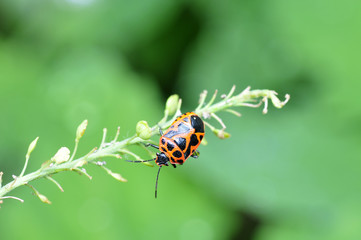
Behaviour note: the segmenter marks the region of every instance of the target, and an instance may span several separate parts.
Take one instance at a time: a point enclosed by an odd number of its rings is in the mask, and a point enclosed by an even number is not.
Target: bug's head
[[[169,164],[169,158],[165,153],[161,152],[162,153],[156,153],[156,158],[155,162],[156,162],[158,166],[166,165],[167,167]]]
[[[155,198],[157,198],[157,192],[158,184],[159,174],[162,167],[164,165],[168,166],[169,164],[169,157],[163,152],[159,153],[156,153],[155,163],[159,166],[159,168],[156,179],[155,194]]]

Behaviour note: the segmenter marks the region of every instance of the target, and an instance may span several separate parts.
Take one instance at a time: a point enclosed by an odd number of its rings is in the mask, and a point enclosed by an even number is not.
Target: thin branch
[[[21,176],[19,177],[23,176],[26,170],[30,156],[26,156],[25,163],[23,168],[19,176]]]
[[[205,107],[205,108],[209,108],[209,106],[211,106],[216,98],[218,91],[217,89],[216,89],[211,99]]]
[[[3,172],[0,172],[0,189],[2,186],[2,178]]]
[[[222,129],[225,129],[226,127],[222,120],[220,120],[222,119],[218,117],[215,113],[211,113],[211,116],[217,120],[220,124],[222,127]]]
[[[242,116],[241,113],[238,112],[232,109],[226,109],[225,111],[230,113],[238,117],[241,117]]]
[[[38,140],[40,138],[38,137],[34,140],[33,140],[29,146],[27,153],[25,158],[26,158],[24,166],[19,176],[20,177],[22,177],[24,174],[26,170],[30,156],[30,155],[35,148]]]
[[[25,201],[23,199],[13,196],[3,196],[5,197],[1,197],[0,200],[5,199],[14,199],[19,201],[23,203]]]
[[[117,131],[113,141],[111,142],[116,142],[119,136],[120,132],[120,128],[118,125],[117,130]]]
[[[264,104],[264,108],[262,112],[264,113],[262,114],[267,114],[268,110],[268,99],[269,98],[265,97],[263,99]]]
[[[49,176],[46,176],[46,179],[50,180],[52,182],[63,192],[64,192],[63,188],[61,186],[56,180]]]
[[[103,130],[103,135],[101,143],[99,147],[99,151],[100,150],[102,149],[105,142],[107,131],[107,130],[105,127]]]
[[[230,98],[233,94],[236,88],[236,87],[237,86],[233,85],[229,93],[228,94],[225,98],[226,100]]]
[[[84,168],[80,169],[79,168],[70,169],[73,170],[71,171],[77,172],[81,175],[85,175],[86,176],[91,180],[92,180],[92,176],[89,175]]]
[[[79,142],[80,141],[75,140],[75,144],[73,152],[71,158],[70,156],[70,160],[71,162],[74,158],[77,151],[78,146]]]
[[[199,104],[197,108],[196,107],[196,111],[202,108],[205,101],[206,97],[208,93],[207,90],[204,90],[200,95]]]
[[[120,181],[127,181],[120,174],[114,173],[109,169],[104,167],[104,163],[100,160],[106,157],[111,157],[120,158],[119,153],[133,156],[136,160],[143,161],[139,156],[131,151],[127,150],[128,146],[143,144],[149,142],[149,138],[145,139],[140,138],[136,135],[118,142],[120,128],[118,127],[116,135],[113,141],[106,143],[106,137],[107,129],[103,128],[103,135],[99,149],[94,148],[84,156],[74,159],[78,144],[80,139],[83,135],[87,126],[87,120],[84,120],[79,126],[77,130],[74,150],[69,160],[64,159],[58,162],[51,160],[46,161],[39,169],[31,173],[24,175],[29,161],[30,153],[34,150],[38,137],[30,144],[23,169],[19,176],[13,176],[14,180],[2,186],[2,172],[0,172],[0,200],[9,198],[24,201],[16,197],[6,195],[13,190],[24,185],[26,185],[32,188],[42,202],[51,203],[45,196],[41,194],[32,186],[27,183],[38,179],[45,178],[53,182],[60,190],[64,189],[51,176],[60,172],[71,171],[86,175],[89,179],[93,179],[82,167],[89,163],[93,163],[100,166],[116,179]],[[232,108],[239,106],[252,107],[260,107],[262,103],[265,103],[264,109],[268,109],[268,100],[270,99],[273,105],[277,108],[281,108],[291,99],[287,93],[284,101],[279,100],[275,91],[269,90],[252,90],[248,87],[238,95],[233,96],[235,89],[234,85],[230,92],[218,102],[216,100],[217,90],[213,95],[210,101],[205,105],[205,100],[207,95],[207,91],[203,91],[200,96],[199,104],[193,112],[204,118],[213,116],[221,125],[222,129],[217,129],[206,121],[204,120],[205,125],[220,138],[227,138],[231,135],[223,131],[226,126],[221,118],[216,113],[222,111],[226,111],[240,117],[240,113],[236,112]],[[174,120],[181,112],[181,98],[177,101],[171,101],[166,108],[172,113],[176,110],[172,117],[167,120],[168,116],[162,121],[146,130],[150,132],[149,137],[155,136],[159,134],[159,125],[164,129],[168,128]],[[144,162],[144,164],[154,166],[150,163]],[[258,102],[257,105],[252,103]]]

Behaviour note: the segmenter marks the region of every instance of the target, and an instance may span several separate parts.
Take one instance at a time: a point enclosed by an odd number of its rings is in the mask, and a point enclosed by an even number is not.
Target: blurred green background
[[[184,101],[183,112],[196,108],[199,93],[203,90],[226,92],[236,83],[238,92],[246,87],[274,89],[283,97],[288,92],[292,99],[281,111],[272,107],[266,116],[258,109],[241,109],[242,118],[220,114],[232,135],[230,139],[220,140],[207,133],[208,146],[200,146],[201,156],[176,169],[164,168],[160,176],[159,199],[154,199],[155,168],[109,159],[108,166],[128,179],[129,183],[118,183],[98,167],[88,166],[88,172],[94,177],[91,181],[74,173],[63,173],[53,176],[66,190],[62,194],[50,181],[38,180],[32,184],[52,201],[52,205],[43,204],[24,186],[11,193],[26,200],[23,204],[13,200],[5,201],[0,210],[0,239],[198,239],[292,240],[316,239],[320,240],[361,239],[361,195],[360,180],[361,104],[360,100],[361,74],[361,2],[353,0],[339,1],[246,0],[232,1],[177,1],[159,0],[137,1],[83,0],[1,0],[0,8],[0,170],[4,172],[4,182],[11,181],[11,175],[20,173],[28,145],[36,136],[40,139],[30,161],[28,171],[34,171],[63,145],[72,149],[76,128],[84,118],[89,120],[88,129],[80,144],[79,157],[100,143],[103,127],[109,128],[109,138],[114,136],[117,125],[121,130],[121,139],[134,135],[136,121],[147,120],[152,126],[162,117],[165,100],[170,94],[178,93]]]

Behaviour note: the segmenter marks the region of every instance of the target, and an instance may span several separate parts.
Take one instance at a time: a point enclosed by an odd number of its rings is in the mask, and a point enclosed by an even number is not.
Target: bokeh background
[[[85,119],[89,120],[88,129],[81,142],[78,157],[100,143],[103,128],[107,127],[111,138],[119,125],[121,139],[133,135],[137,121],[146,119],[152,126],[162,117],[165,100],[170,94],[177,93],[183,98],[183,112],[196,108],[199,93],[203,90],[227,92],[235,83],[239,92],[246,87],[277,90],[282,98],[288,92],[292,100],[281,110],[271,108],[266,116],[258,109],[241,109],[242,118],[220,113],[232,136],[229,140],[221,140],[207,133],[208,146],[200,146],[201,156],[176,169],[164,168],[160,176],[159,199],[154,199],[155,168],[108,159],[108,167],[128,179],[129,183],[119,183],[94,165],[87,168],[92,180],[74,173],[63,173],[53,176],[66,189],[63,194],[50,181],[38,180],[32,184],[52,201],[52,205],[43,204],[25,186],[11,193],[26,200],[23,204],[14,200],[5,201],[0,210],[0,239],[188,239],[206,240],[211,239],[279,240],[299,239],[361,240],[361,165],[360,161],[361,111],[360,96],[361,78],[361,2],[353,0],[339,1],[246,0],[230,1],[177,1],[159,0],[137,1],[83,0],[1,0],[0,8],[0,170],[4,172],[4,182],[11,181],[11,174],[20,174],[28,145],[36,136],[41,137],[29,163],[29,171],[34,171],[63,145],[72,149],[76,127]]]

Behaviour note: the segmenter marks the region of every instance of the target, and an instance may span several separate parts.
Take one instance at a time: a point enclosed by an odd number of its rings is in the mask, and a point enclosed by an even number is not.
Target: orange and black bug
[[[190,157],[197,158],[199,154],[197,150],[196,150],[201,142],[205,134],[204,129],[204,124],[199,116],[192,112],[187,112],[176,119],[167,130],[163,133],[160,128],[160,132],[161,136],[159,142],[159,147],[152,144],[147,144],[160,150],[160,153],[156,153],[156,158],[146,161],[155,161],[159,168],[156,179],[155,194],[156,199],[157,197],[157,192],[158,180],[161,167],[164,165],[168,166],[169,162],[175,169],[177,163],[181,165]],[[131,161],[134,162],[142,162],[140,161]]]

